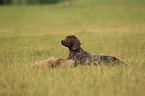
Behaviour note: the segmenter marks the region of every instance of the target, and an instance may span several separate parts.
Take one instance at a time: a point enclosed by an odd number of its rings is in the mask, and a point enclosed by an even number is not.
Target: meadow
[[[20,6],[0,6],[0,96],[145,96],[145,27],[145,1],[143,0],[97,0],[78,0],[73,2],[73,6],[69,6],[68,2],[58,3],[59,4],[39,5],[29,5],[24,7]],[[46,59],[53,56],[59,58],[66,58],[68,54],[68,49],[61,45],[60,41],[70,34],[76,35],[80,40],[82,44],[81,47],[88,52],[92,53],[92,54],[109,55],[115,56],[120,59],[128,63],[128,66],[122,65],[114,66],[96,65],[80,65],[76,67],[68,68],[41,68],[37,69],[32,67],[35,61]]]

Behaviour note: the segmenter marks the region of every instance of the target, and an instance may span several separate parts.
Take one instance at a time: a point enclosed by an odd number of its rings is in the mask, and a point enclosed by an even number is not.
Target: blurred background
[[[56,3],[64,1],[65,0],[1,0],[0,3],[2,5],[7,4],[18,5],[22,4],[20,5],[24,5],[27,4],[25,5],[34,4],[45,4]],[[73,0],[69,0],[71,1]]]
[[[34,42],[29,44],[37,45],[36,41],[44,44],[43,46],[47,48],[47,44],[49,44],[49,40],[53,40],[53,44],[58,45],[63,38],[67,35],[73,34],[79,37],[82,43],[84,48],[88,50],[94,51],[94,53],[106,54],[112,53],[109,50],[105,53],[103,52],[104,48],[109,47],[109,48],[114,47],[118,44],[121,47],[118,43],[119,42],[125,43],[126,41],[134,43],[132,40],[142,40],[145,32],[145,0],[0,0],[0,35],[1,45],[6,44],[12,46],[11,42],[18,38],[19,42],[14,42],[12,43],[17,43],[23,45],[28,46],[28,41]],[[97,51],[92,49],[95,47],[102,52],[95,52]],[[117,43],[111,46],[110,42]],[[8,38],[12,36],[14,38]],[[41,48],[41,43],[39,47]]]
[[[84,3],[144,3],[144,0],[0,0],[0,4],[3,5],[7,5],[5,4],[9,5],[7,4],[12,5],[24,5],[39,4],[53,4],[63,2],[69,2],[70,5],[74,3],[81,3],[79,2]]]

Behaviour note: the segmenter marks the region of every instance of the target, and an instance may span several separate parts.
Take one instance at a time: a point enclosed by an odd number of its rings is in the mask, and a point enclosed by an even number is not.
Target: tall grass
[[[128,0],[123,2],[124,1],[119,1],[114,4],[113,0],[109,1],[102,0],[99,4],[92,0],[89,2],[86,0],[83,2],[80,0],[75,3],[74,7],[69,8],[67,4],[47,5],[28,6],[24,7],[16,6],[1,6],[0,9],[0,78],[0,96],[59,96],[88,96],[86,95],[95,96],[145,96],[145,62],[144,58],[145,46],[144,47],[145,41],[145,15],[144,13],[145,9],[143,0],[140,4],[140,1],[134,0],[131,3],[127,4]],[[91,66],[81,65],[74,68],[59,68],[51,69],[45,68],[35,69],[31,68],[35,61],[40,60],[46,59],[52,56],[60,58],[66,58],[68,54],[68,50],[60,44],[60,41],[65,38],[65,35],[73,34],[77,36],[80,40],[82,44],[82,48],[87,51],[93,54],[111,55],[115,56],[129,64],[126,66],[122,65],[118,66],[110,66],[100,65],[96,66],[92,65]]]

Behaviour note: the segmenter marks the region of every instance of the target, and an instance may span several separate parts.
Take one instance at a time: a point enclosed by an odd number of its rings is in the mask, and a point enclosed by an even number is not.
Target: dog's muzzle
[[[61,43],[63,46],[67,46],[67,43],[66,45],[63,39],[61,42]]]

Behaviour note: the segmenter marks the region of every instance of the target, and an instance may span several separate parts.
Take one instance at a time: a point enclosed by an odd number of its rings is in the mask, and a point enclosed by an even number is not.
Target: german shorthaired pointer
[[[72,35],[70,35],[65,38],[67,39],[62,40],[61,43],[62,45],[69,48],[69,56],[66,58],[69,59],[73,60],[77,63],[81,63],[79,64],[86,63],[91,64],[93,61],[95,64],[98,63],[112,64],[116,63],[119,64],[117,63],[121,63],[128,64],[126,63],[125,62],[120,60],[113,56],[96,55],[91,54],[83,50],[80,46],[81,44],[79,40],[76,36]]]

